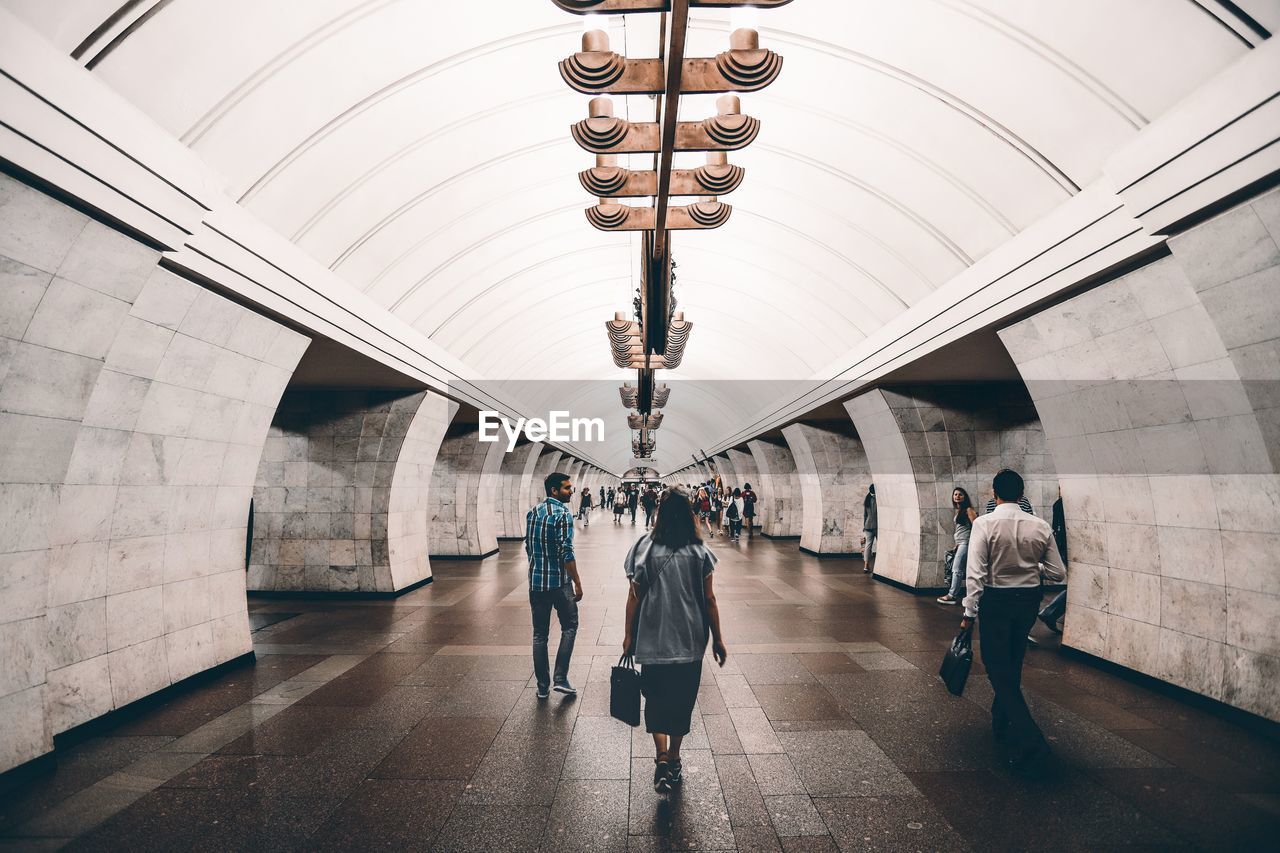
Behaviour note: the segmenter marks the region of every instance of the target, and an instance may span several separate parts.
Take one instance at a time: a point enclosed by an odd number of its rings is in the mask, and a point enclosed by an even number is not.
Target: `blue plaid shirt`
[[[525,548],[529,562],[529,591],[546,591],[561,588],[568,580],[564,569],[565,563],[575,560],[573,549],[574,524],[572,512],[565,504],[549,497],[528,512],[526,518]]]

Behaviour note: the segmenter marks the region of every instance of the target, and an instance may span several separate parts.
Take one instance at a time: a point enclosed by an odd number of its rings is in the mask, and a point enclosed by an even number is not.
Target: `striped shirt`
[[[529,591],[546,591],[561,588],[568,580],[564,567],[565,563],[575,560],[573,549],[574,524],[572,512],[562,502],[549,497],[528,512],[526,518],[525,550],[529,561]]]
[[[1023,496],[1018,499],[1018,506],[1023,512],[1035,515],[1032,506],[1026,497]],[[985,514],[989,514],[993,512],[997,505],[994,498],[988,501],[985,510]]]

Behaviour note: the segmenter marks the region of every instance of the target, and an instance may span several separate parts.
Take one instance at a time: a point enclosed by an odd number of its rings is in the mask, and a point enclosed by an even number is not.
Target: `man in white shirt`
[[[977,619],[982,659],[995,694],[992,707],[992,728],[998,742],[1009,740],[1015,750],[1011,764],[1017,771],[1037,770],[1049,753],[1048,745],[1030,713],[1020,688],[1022,666],[1028,632],[1034,623],[1040,606],[1042,577],[1056,583],[1065,579],[1065,570],[1049,524],[1018,507],[1024,491],[1023,478],[1007,468],[996,475],[993,482],[997,505],[993,511],[974,520],[969,549],[965,614],[961,624],[966,629]]]

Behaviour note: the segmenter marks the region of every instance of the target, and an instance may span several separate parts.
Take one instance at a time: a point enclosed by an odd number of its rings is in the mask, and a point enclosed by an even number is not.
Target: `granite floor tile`
[[[757,754],[748,756],[749,763],[758,788],[764,796],[792,795],[806,794],[805,787],[796,773],[789,757],[784,754]]]
[[[473,853],[477,851],[510,851],[514,852],[539,851],[551,808],[544,806],[483,805],[463,804],[456,807],[432,846],[435,853]]]
[[[924,796],[911,796],[840,798],[821,798],[815,800],[817,809],[840,850],[863,850],[896,851],[901,850],[966,851],[971,848]]]
[[[765,803],[775,832],[781,838],[792,836],[819,836],[828,834],[826,826],[816,809],[811,798],[804,795],[790,795],[786,796],[765,796]]]
[[[783,751],[775,733],[763,711],[758,708],[730,708],[730,717],[745,753],[777,753]]]
[[[626,851],[628,835],[629,784],[625,776],[617,780],[562,780],[558,786],[541,846],[544,852],[588,853],[616,851]]]
[[[767,718],[772,722],[784,720],[812,720],[835,719],[843,715],[840,705],[822,685],[816,684],[758,685],[752,688]]]
[[[365,779],[331,816],[305,843],[306,849],[322,851],[379,850],[429,849],[435,836],[443,827],[454,809],[464,784],[460,781],[437,781],[390,779]]]
[[[376,778],[390,778],[436,780],[466,780],[472,777],[494,740],[503,723],[502,718],[461,718],[433,717],[423,721],[412,731],[380,762],[371,775]]]
[[[771,825],[761,792],[746,756],[738,755],[717,755],[714,760],[731,824],[735,829],[735,837],[742,841],[736,830],[745,827],[767,827]]]
[[[253,788],[267,782],[297,763],[297,757],[268,755],[211,755],[197,761],[193,766],[167,780],[162,787],[199,789],[218,788]]]
[[[816,797],[845,797],[916,794],[910,781],[864,731],[843,732],[828,732],[782,733],[777,736],[809,795]]]

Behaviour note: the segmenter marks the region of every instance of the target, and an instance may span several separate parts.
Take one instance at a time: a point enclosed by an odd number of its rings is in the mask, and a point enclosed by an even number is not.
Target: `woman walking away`
[[[695,507],[697,514],[697,518],[705,524],[708,533],[711,538],[715,538],[715,532],[711,524],[711,499],[707,487],[700,487],[697,493],[695,501]]]
[[[939,603],[949,605],[958,604],[964,598],[967,556],[973,521],[978,517],[966,490],[958,486],[953,489],[952,499],[954,519],[954,531],[955,553],[952,565],[952,578],[948,593],[936,599]]]
[[[864,500],[864,533],[861,539],[863,550],[864,573],[873,573],[875,553],[877,542],[877,534],[878,520],[875,487],[872,483]]]
[[[584,521],[584,527],[589,526],[589,517],[593,502],[590,490],[590,487],[584,487],[583,491],[580,497],[580,505],[578,517]]]
[[[713,586],[713,572],[716,558],[700,539],[692,505],[683,491],[669,490],[660,505],[653,530],[634,543],[623,564],[631,583],[627,599],[623,655],[632,654],[641,668],[641,688],[645,701],[645,725],[656,744],[654,790],[666,793],[682,782],[681,743],[690,730],[691,717],[697,698],[709,629],[715,661],[722,667],[727,658]]]
[[[622,517],[627,508],[627,503],[623,500],[621,496],[617,496],[613,504],[614,525],[622,526]]]

